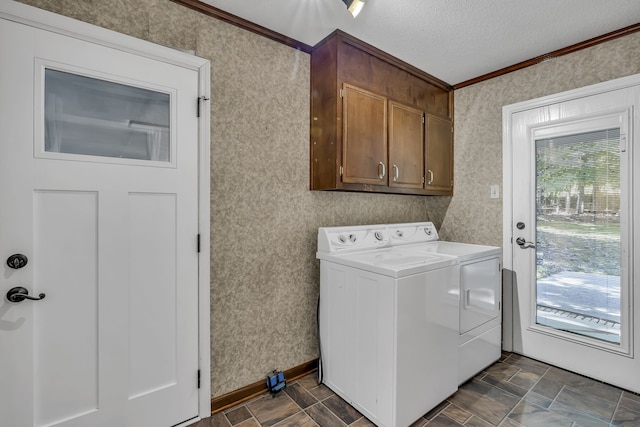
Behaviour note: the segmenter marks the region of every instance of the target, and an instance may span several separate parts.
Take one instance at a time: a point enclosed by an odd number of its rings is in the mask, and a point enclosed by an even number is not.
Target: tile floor
[[[411,427],[489,427],[493,426],[508,427],[573,427],[640,426],[640,396],[560,369],[516,354],[505,353],[500,361],[491,366],[461,387],[456,393],[436,408],[415,422]],[[286,389],[273,398],[267,394],[199,422],[195,427],[313,427],[355,427],[374,426],[366,418],[323,385],[318,385],[314,374],[287,385]]]

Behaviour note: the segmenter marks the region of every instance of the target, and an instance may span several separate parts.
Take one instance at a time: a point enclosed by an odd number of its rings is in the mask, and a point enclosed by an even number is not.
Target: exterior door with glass
[[[0,256],[4,267],[0,282],[0,424],[15,427],[50,426],[165,426],[178,424],[198,416],[198,120],[195,112],[199,81],[197,71],[0,18],[0,130]]]
[[[638,217],[633,195],[633,158],[638,156],[633,147],[633,130],[638,124],[632,110],[640,105],[640,87],[625,80],[617,88],[613,82],[506,107],[504,111],[505,133],[505,185],[512,186],[505,199],[505,249],[505,267],[513,271],[513,351],[634,391],[640,391],[640,365],[634,355],[634,344],[637,340],[638,320],[632,315],[634,305],[634,223]]]

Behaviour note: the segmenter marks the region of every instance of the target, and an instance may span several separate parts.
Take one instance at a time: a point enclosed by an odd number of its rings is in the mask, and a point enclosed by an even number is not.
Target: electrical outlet
[[[491,185],[490,188],[490,198],[494,198],[495,199],[499,198],[499,185]]]

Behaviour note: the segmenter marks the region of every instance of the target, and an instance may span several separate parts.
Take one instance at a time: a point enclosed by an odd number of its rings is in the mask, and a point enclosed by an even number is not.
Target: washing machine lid
[[[436,241],[422,244],[414,245],[416,251],[432,254],[440,254],[458,257],[459,261],[463,261],[496,255],[500,256],[503,250],[499,247],[463,243],[443,241]]]
[[[368,251],[336,254],[318,253],[318,258],[324,260],[363,270],[372,272],[395,278],[403,277],[437,269],[451,266],[457,263],[456,257],[422,251],[416,251],[411,248],[400,248],[393,247]]]

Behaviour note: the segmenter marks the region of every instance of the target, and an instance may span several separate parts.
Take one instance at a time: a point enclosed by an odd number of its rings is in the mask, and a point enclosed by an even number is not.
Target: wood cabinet
[[[388,130],[389,136],[388,162],[391,168],[388,182],[390,187],[422,189],[424,182],[424,114],[421,110],[395,102],[389,101],[389,108]]]
[[[380,185],[386,177],[387,151],[387,102],[386,98],[356,87],[345,84],[342,91],[343,103],[343,125],[342,182]]]
[[[426,127],[427,131],[426,142],[425,164],[426,176],[426,188],[436,191],[447,191],[451,189],[453,182],[453,170],[452,166],[453,150],[453,137],[451,121],[430,115],[426,115]]]
[[[338,30],[314,47],[311,58],[311,190],[341,190],[430,195],[451,195],[453,188],[452,114],[453,94],[452,87],[389,55]]]

